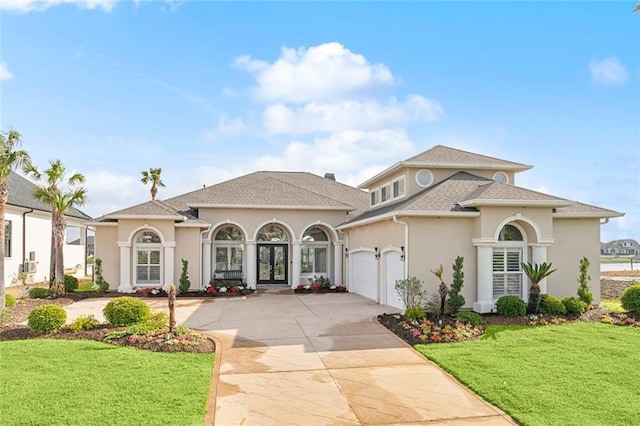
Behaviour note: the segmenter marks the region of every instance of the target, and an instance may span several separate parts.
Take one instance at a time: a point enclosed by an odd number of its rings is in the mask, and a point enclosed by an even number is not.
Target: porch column
[[[133,289],[131,285],[131,252],[132,244],[125,242],[119,242],[117,243],[120,248],[120,283],[118,287],[118,292],[123,293],[133,293]]]
[[[547,245],[537,244],[531,244],[532,252],[532,264],[540,264],[547,261]],[[545,278],[539,282],[540,290],[541,294],[547,294],[547,279]],[[522,278],[527,281],[526,275]],[[528,282],[526,287],[528,290]],[[526,293],[528,296],[528,291]]]
[[[343,278],[343,259],[344,261],[343,252],[343,247],[344,243],[342,241],[338,241],[334,243],[334,276],[333,285],[344,285]]]
[[[493,276],[492,265],[493,245],[484,244],[476,246],[477,252],[477,300],[473,305],[473,311],[481,313],[485,313],[492,312],[494,308],[493,297]]]
[[[290,287],[294,288],[300,283],[301,269],[301,245],[300,241],[293,241],[292,244],[292,267]]]
[[[163,287],[167,292],[170,285],[176,285],[175,281],[174,272],[174,253],[176,242],[167,242],[163,244],[164,252],[164,283]]]
[[[202,263],[202,279],[201,288],[204,289],[208,285],[210,280],[212,277],[211,269],[211,265],[212,259],[211,254],[212,244],[210,239],[203,240]]]
[[[246,268],[246,283],[248,288],[256,289],[257,278],[256,273],[257,275],[256,265],[257,259],[256,254],[257,246],[255,241],[246,241],[246,259],[247,263]]]

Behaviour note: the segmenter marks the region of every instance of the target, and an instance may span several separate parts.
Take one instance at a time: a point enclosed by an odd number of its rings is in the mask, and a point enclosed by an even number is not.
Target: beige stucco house
[[[330,174],[323,177],[303,172],[257,172],[162,201],[151,201],[103,216],[90,223],[96,230],[96,256],[103,260],[104,276],[114,290],[130,292],[139,287],[166,286],[179,281],[181,259],[188,260],[192,289],[204,289],[211,279],[243,279],[251,289],[258,285],[285,284],[293,287],[307,283],[315,276],[329,277],[332,283],[344,285],[351,291],[385,304],[403,308],[394,287],[396,280],[411,276],[421,277],[428,292],[435,293],[439,282],[430,272],[441,264],[445,266],[445,280],[451,282],[451,264],[458,255],[464,257],[465,281],[463,291],[467,308],[480,312],[490,312],[499,296],[514,293],[527,299],[527,284],[520,262],[552,262],[558,271],[541,283],[542,291],[561,297],[576,294],[579,261],[584,255],[591,260],[591,276],[599,275],[600,226],[610,218],[623,215],[617,212],[529,190],[515,185],[516,175],[531,166],[437,145],[420,154],[395,164],[355,188],[336,182]],[[590,285],[599,303],[599,282],[595,279]]]

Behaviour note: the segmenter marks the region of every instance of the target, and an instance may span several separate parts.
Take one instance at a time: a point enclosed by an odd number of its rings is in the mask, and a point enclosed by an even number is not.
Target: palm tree
[[[523,269],[531,283],[529,291],[529,299],[527,309],[528,313],[533,314],[537,313],[540,301],[540,288],[539,283],[544,279],[557,270],[555,269],[551,269],[553,264],[544,262],[540,264],[535,263],[532,265],[529,263],[521,263]]]
[[[150,190],[152,199],[152,201],[155,200],[158,191],[158,187],[165,187],[164,183],[161,180],[161,176],[162,168],[150,168],[149,171],[142,171],[142,176],[141,182],[146,185],[146,184],[151,183],[152,185]]]
[[[22,145],[20,133],[12,129],[5,133],[0,131],[0,233],[0,308],[5,308],[5,270],[4,266],[5,254],[5,211],[10,189],[8,184],[7,179],[11,172],[20,167],[24,169],[30,165],[30,156],[26,151],[16,149]]]
[[[44,171],[47,180],[33,193],[35,198],[50,208],[52,212],[52,229],[54,262],[51,262],[55,265],[53,275],[57,284],[54,288],[54,294],[64,294],[65,290],[64,281],[64,270],[63,247],[65,240],[66,226],[65,213],[73,207],[84,205],[87,200],[87,189],[79,185],[85,182],[85,176],[76,172],[66,179],[65,175],[66,169],[60,160],[50,161],[50,168]],[[42,176],[33,165],[28,171],[41,181]],[[64,184],[65,188],[60,187]]]

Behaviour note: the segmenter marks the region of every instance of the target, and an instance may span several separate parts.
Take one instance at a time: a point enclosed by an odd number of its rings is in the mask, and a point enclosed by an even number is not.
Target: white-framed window
[[[138,236],[135,243],[136,263],[136,284],[148,285],[161,284],[161,242],[160,238],[155,232],[149,231],[143,231]]]
[[[404,196],[405,192],[405,182],[404,177],[393,181],[392,185],[393,189],[393,198],[398,198]]]
[[[390,195],[390,187],[388,186],[384,186],[382,187],[381,188],[381,202],[383,203],[387,201],[391,198]]]
[[[12,246],[11,241],[12,243],[12,221],[8,220],[5,220],[5,242],[4,240],[5,248],[5,256],[6,258],[10,258],[12,254],[12,249],[11,251]]]
[[[417,172],[415,176],[416,183],[422,188],[426,188],[432,185],[434,180],[434,177],[431,171],[426,169],[422,169]]]
[[[329,271],[329,242],[326,232],[317,226],[312,226],[305,231],[302,238],[301,255],[301,274],[304,276],[311,276],[318,275],[327,276]]]
[[[508,175],[504,172],[500,171],[494,173],[492,179],[497,182],[507,184],[509,183],[509,179]]]
[[[370,192],[370,202],[371,206],[378,204],[377,190],[376,192],[375,190]]]
[[[499,234],[498,243],[493,249],[492,263],[493,279],[493,297],[495,301],[502,296],[507,295],[516,295],[523,298],[523,271],[521,265],[524,260],[523,258],[525,245],[522,233],[518,228],[512,225],[505,225],[501,230]]]
[[[238,275],[242,276],[243,270],[245,246],[244,240],[245,240],[243,232],[236,226],[232,225],[225,225],[218,230],[214,237],[214,276],[220,279],[229,278],[233,275],[234,279]]]

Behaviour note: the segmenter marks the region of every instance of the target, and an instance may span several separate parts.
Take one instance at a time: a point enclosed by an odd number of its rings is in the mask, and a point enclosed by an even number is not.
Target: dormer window
[[[383,202],[383,203],[389,199],[390,198],[389,189],[390,189],[389,186],[385,186],[381,188],[381,202]]]
[[[370,194],[371,206],[373,206],[377,204],[378,202],[377,195],[377,191],[372,191]]]
[[[416,177],[415,178],[418,185],[423,188],[426,188],[432,185],[434,180],[434,176],[433,176],[432,172],[426,169],[422,169],[416,173]]]
[[[509,183],[509,179],[507,174],[505,172],[499,171],[495,173],[494,174],[492,178],[495,181],[500,183],[507,184]]]
[[[404,177],[393,182],[393,198],[397,198],[403,196],[405,192],[405,184]]]

